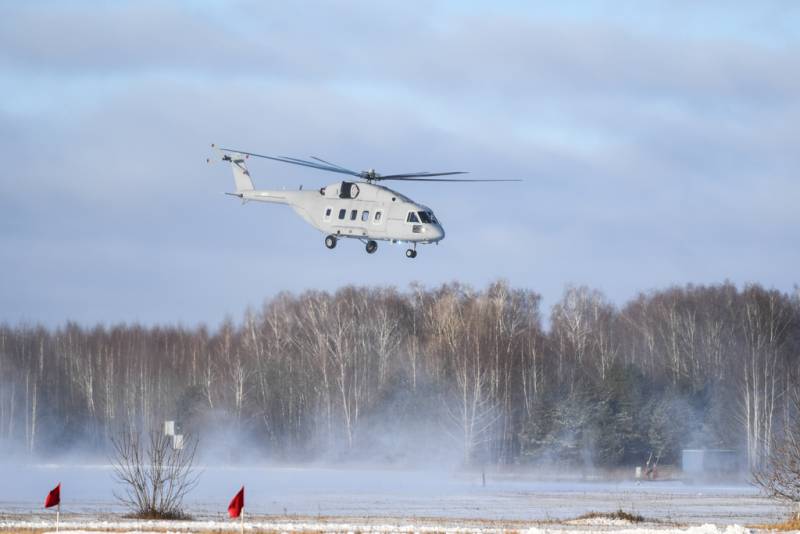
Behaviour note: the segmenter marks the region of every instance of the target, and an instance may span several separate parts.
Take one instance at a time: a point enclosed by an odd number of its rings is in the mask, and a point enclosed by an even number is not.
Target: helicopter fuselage
[[[246,201],[254,201],[287,204],[308,223],[323,233],[341,238],[354,238],[364,240],[380,240],[418,244],[435,243],[444,238],[445,232],[430,208],[416,202],[401,194],[386,187],[367,182],[354,182],[340,181],[317,190],[261,190],[237,191],[236,195]]]

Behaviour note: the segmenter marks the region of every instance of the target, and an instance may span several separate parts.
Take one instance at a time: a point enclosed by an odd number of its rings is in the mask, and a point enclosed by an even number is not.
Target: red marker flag
[[[45,508],[49,508],[60,504],[60,482],[54,489],[49,492],[45,500],[45,505],[44,503]]]
[[[244,485],[240,490],[234,497],[231,501],[228,508],[228,513],[231,518],[235,518],[239,517],[244,507]]]

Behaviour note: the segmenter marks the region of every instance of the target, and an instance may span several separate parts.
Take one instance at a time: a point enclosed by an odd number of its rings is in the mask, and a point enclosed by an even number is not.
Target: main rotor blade
[[[382,176],[378,174],[372,176],[365,171],[359,172],[348,169],[314,156],[309,157],[321,163],[285,156],[272,156],[232,149],[219,147],[219,150],[272,160],[336,173],[345,174],[371,181],[393,180],[398,181],[420,181],[443,182],[518,182],[523,181],[518,179],[450,179],[430,178],[437,176],[445,176],[467,174],[467,171],[456,171],[432,173],[428,172],[405,173]]]
[[[318,167],[333,168],[337,168],[345,170],[350,170],[339,166],[326,164],[327,165],[320,165],[320,163],[315,162],[293,157],[285,156],[277,156],[282,160],[289,160],[292,162],[296,162],[301,164],[314,166]]]
[[[442,176],[450,175],[467,174],[469,171],[452,171],[450,172],[441,172],[437,173],[425,172],[407,173],[387,175],[381,175],[375,178],[379,180],[388,179],[395,179],[404,178],[419,177]]]
[[[257,157],[287,163],[333,172],[361,177],[360,173],[342,168],[332,167],[294,158],[276,156],[272,156],[254,153],[239,150],[224,148],[219,149],[224,151],[243,154],[250,156]]]
[[[457,179],[435,178],[413,177],[381,177],[377,179],[380,180],[412,181],[441,182],[521,182],[524,180],[518,179]]]
[[[316,163],[303,160],[297,158],[272,156],[256,155],[257,157],[261,157],[287,163],[333,172],[345,174],[349,174],[355,176],[360,176],[360,174],[356,172],[318,164]]]
[[[281,156],[279,161],[296,164],[333,172],[337,172],[349,174],[356,176],[360,176],[360,173],[341,167],[333,165],[332,166],[326,165],[321,165],[318,163],[293,157]]]
[[[346,168],[340,165],[327,161],[315,156],[309,156],[313,159],[331,166],[334,167],[347,171],[352,172],[357,172]]]

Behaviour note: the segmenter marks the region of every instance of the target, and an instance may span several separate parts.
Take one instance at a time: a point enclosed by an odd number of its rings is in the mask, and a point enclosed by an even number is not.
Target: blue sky
[[[0,2],[0,322],[66,322],[216,323],[283,290],[329,289],[348,284],[408,286],[413,280],[428,285],[457,280],[480,287],[499,277],[543,294],[545,312],[569,284],[590,285],[620,304],[638,292],[684,283],[755,282],[792,292],[800,263],[800,186],[796,177],[800,162],[800,6],[794,2],[172,2]],[[400,246],[384,245],[370,257],[357,242],[326,250],[321,235],[282,206],[241,205],[220,193],[233,188],[229,168],[205,164],[211,142],[258,152],[326,158],[352,168],[375,168],[384,173],[414,170],[470,170],[474,178],[523,178],[523,184],[472,185],[410,184],[400,191],[434,208],[448,233],[444,242],[407,261]],[[337,176],[260,161],[250,165],[258,187],[320,187]]]

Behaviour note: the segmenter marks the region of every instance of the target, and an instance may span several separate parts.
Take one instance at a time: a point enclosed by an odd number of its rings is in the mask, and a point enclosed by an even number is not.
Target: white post
[[[243,506],[240,516],[240,530],[241,534],[244,534],[244,529],[243,525],[244,517],[244,508]]]
[[[59,531],[60,513],[60,501],[57,506],[57,516],[56,529],[56,533],[60,532]]]

